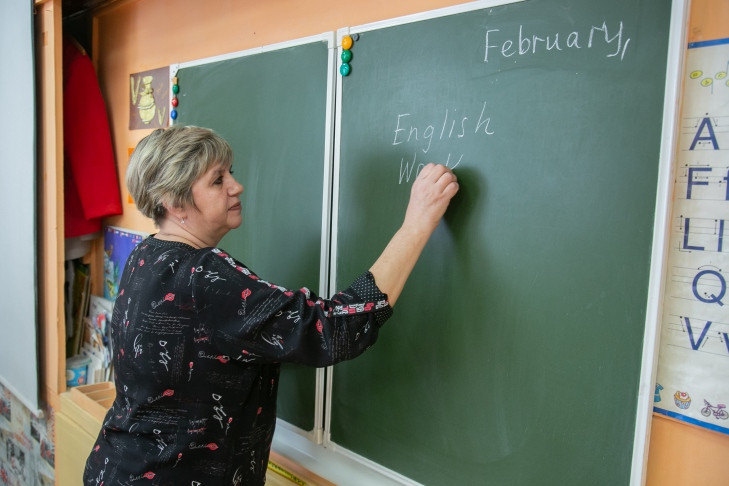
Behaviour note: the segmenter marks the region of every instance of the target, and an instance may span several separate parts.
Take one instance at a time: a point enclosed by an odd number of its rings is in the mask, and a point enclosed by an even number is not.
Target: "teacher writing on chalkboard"
[[[318,297],[305,288],[291,290],[265,281],[217,246],[223,236],[242,223],[240,196],[245,188],[232,177],[232,152],[229,144],[209,129],[177,126],[154,131],[140,142],[131,157],[126,178],[129,191],[141,213],[153,219],[160,230],[137,245],[125,265],[111,320],[116,396],[86,463],[84,484],[118,485],[144,479],[155,485],[200,484],[263,485],[274,428],[280,361],[323,367],[357,357],[374,343],[426,243],[459,187],[454,173],[442,165],[426,164],[415,179],[403,223],[372,267],[330,300]]]

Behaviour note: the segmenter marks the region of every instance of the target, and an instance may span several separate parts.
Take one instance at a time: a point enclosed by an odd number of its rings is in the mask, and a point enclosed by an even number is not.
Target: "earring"
[[[185,224],[185,222],[184,218],[181,218],[180,221],[181,224]]]

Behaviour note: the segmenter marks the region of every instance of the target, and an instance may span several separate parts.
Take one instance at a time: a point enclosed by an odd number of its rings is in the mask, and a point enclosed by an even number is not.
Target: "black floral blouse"
[[[151,235],[136,247],[126,263],[112,317],[112,334],[116,398],[106,416],[96,442],[88,458],[84,474],[84,484],[102,485],[263,485],[274,428],[280,361],[323,367],[356,357],[377,341],[378,330],[393,312],[368,271],[330,301],[319,298],[307,289],[291,290],[264,281],[219,248],[196,249],[182,243],[158,240]]]

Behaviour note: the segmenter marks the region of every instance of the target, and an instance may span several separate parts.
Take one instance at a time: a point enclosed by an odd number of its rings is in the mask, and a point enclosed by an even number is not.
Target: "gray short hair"
[[[126,175],[126,183],[130,194],[141,213],[153,219],[157,226],[167,213],[163,203],[176,207],[195,207],[192,195],[192,186],[197,179],[215,165],[232,163],[233,157],[232,150],[229,144],[212,130],[193,126],[173,126],[166,129],[157,129],[139,142],[131,156]]]

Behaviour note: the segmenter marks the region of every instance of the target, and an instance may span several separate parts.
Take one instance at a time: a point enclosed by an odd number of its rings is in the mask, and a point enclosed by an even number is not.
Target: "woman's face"
[[[192,187],[193,200],[198,209],[188,208],[185,224],[193,234],[212,245],[216,245],[225,234],[232,229],[237,228],[242,222],[242,209],[239,197],[243,191],[243,186],[233,178],[230,165],[219,164],[212,167],[195,182]]]

